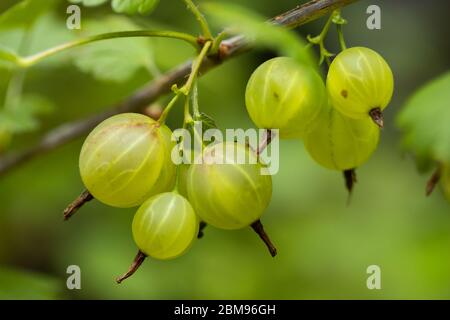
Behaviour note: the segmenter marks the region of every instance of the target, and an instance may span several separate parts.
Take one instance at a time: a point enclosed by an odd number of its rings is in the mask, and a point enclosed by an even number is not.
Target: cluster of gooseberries
[[[206,42],[193,65],[190,77],[182,88],[172,87],[175,95],[159,119],[155,120],[143,114],[128,113],[116,115],[100,123],[86,138],[80,154],[79,165],[81,177],[88,191],[82,195],[80,203],[94,198],[110,206],[122,208],[139,207],[132,222],[132,234],[139,251],[128,272],[117,279],[118,283],[132,275],[147,257],[163,260],[172,259],[185,253],[202,233],[202,228],[208,224],[221,229],[234,230],[251,226],[266,244],[272,256],[276,256],[276,249],[265,232],[260,219],[270,202],[272,193],[272,177],[262,173],[265,165],[260,158],[261,150],[236,142],[219,142],[201,146],[201,160],[176,166],[172,160],[172,151],[177,150],[183,156],[183,151],[172,139],[172,131],[164,124],[167,114],[180,96],[185,96],[185,125],[194,121],[189,112],[189,99],[193,85],[200,66],[212,43]],[[314,160],[324,167],[344,172],[350,191],[355,178],[354,170],[366,161],[376,148],[383,123],[382,110],[389,104],[393,91],[393,75],[388,65],[380,55],[368,48],[355,47],[341,51],[329,66],[326,85],[314,67],[288,57],[278,57],[265,62],[254,71],[247,84],[245,102],[250,117],[259,128],[266,130],[268,144],[272,136],[272,130],[276,129],[281,138],[299,138],[304,140],[306,148]],[[236,158],[244,153],[246,161]],[[76,202],[72,209],[81,204]]]
[[[387,106],[393,94],[393,75],[388,65],[380,55],[371,49],[362,47],[353,47],[340,52],[330,65],[325,85],[318,73],[311,66],[300,63],[288,57],[278,57],[267,61],[257,68],[249,80],[246,91],[246,106],[252,120],[259,128],[279,129],[280,138],[299,138],[304,140],[306,150],[317,163],[329,169],[343,171],[346,178],[347,188],[351,191],[355,176],[354,170],[368,160],[376,148],[379,140],[380,132],[379,128],[383,126],[383,111]]]
[[[175,144],[171,139],[171,131],[166,125],[141,114],[127,113],[114,116],[104,121],[95,128],[85,140],[80,154],[79,165],[82,179],[91,196],[110,206],[123,208],[139,206],[132,223],[132,233],[139,251],[129,271],[117,279],[118,283],[133,274],[147,256],[162,260],[172,259],[181,255],[192,245],[199,233],[199,225],[206,223],[218,228],[233,230],[251,226],[267,244],[272,256],[276,255],[276,250],[265,233],[259,219],[270,202],[272,191],[272,181],[270,176],[260,174],[263,165],[259,160],[255,151],[248,146],[234,142],[218,143],[204,147],[201,156],[204,160],[193,163],[188,167],[181,164],[178,171],[170,156]],[[249,161],[242,163],[234,156],[242,152]],[[220,162],[207,161],[212,157],[223,158]]]

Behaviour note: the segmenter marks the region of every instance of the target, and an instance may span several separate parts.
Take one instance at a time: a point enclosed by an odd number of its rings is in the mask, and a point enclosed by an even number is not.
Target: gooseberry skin
[[[153,258],[163,260],[173,259],[185,253],[190,247],[196,238],[198,233],[199,221],[192,207],[186,198],[174,192],[166,192],[152,197],[142,204],[135,215],[132,224],[132,232],[134,240],[140,251]]]
[[[257,161],[256,154],[244,145],[232,142],[210,145],[204,149],[202,157],[203,163],[195,163],[190,166],[187,175],[187,186],[188,198],[198,216],[208,224],[223,229],[232,230],[246,227],[259,220],[271,200],[272,188],[271,175],[261,175],[262,164]],[[242,158],[232,155],[242,154],[248,161],[242,164]],[[218,163],[210,163],[214,157],[219,159]]]
[[[330,65],[327,77],[326,86],[332,103],[335,108],[348,117],[356,119],[360,119],[368,117],[370,111],[377,108],[384,110],[391,100],[394,88],[394,80],[392,72],[389,66],[382,56],[373,50],[365,47],[353,47],[340,52]]]
[[[376,149],[379,141],[380,130],[376,124],[372,122],[370,118],[358,119],[352,119],[345,116],[330,105],[322,111],[311,130],[308,133],[304,141],[306,150],[315,161],[322,166],[329,169],[343,171],[357,168],[367,161]]]
[[[170,129],[161,126],[154,120],[144,115],[131,113],[117,115],[107,119],[98,125],[89,135],[84,142],[80,155],[79,164],[81,177],[86,187],[95,198],[108,205],[116,207],[133,207],[141,204],[154,193],[158,179],[162,179],[169,184],[169,179],[160,177],[163,169],[167,166],[166,151],[166,143],[164,137]]]
[[[265,62],[256,69],[251,76],[247,84],[245,98],[247,110],[252,120],[259,128],[268,129],[279,129],[280,138],[302,138],[305,134],[309,126],[313,121],[327,101],[327,95],[324,83],[320,76],[312,67],[301,64],[289,57],[277,57]]]
[[[146,198],[150,197],[157,194],[170,191],[174,188],[176,180],[176,166],[171,159],[171,151],[176,145],[175,141],[172,141],[172,132],[167,126],[163,125],[159,127],[164,147],[164,158],[162,168],[159,176],[152,189],[146,194]]]

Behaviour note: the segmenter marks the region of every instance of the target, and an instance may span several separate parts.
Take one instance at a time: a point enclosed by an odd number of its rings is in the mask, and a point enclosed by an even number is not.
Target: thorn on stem
[[[254,222],[251,226],[255,232],[256,232],[266,245],[272,257],[275,257],[277,254],[277,250],[276,248],[271,241],[269,237],[265,231],[262,224],[260,220]]]
[[[438,183],[440,179],[441,175],[441,167],[438,167],[432,175],[428,181],[426,187],[426,196],[430,196],[433,191]]]
[[[348,190],[348,194],[347,205],[349,205],[351,200],[351,197],[354,186],[357,181],[357,177],[355,169],[350,169],[348,170],[344,170],[343,173],[344,176],[346,189]]]
[[[199,226],[199,230],[198,233],[197,238],[200,239],[204,236],[204,232],[203,232],[205,228],[207,225],[208,224],[203,221],[201,221]]]
[[[90,201],[95,198],[90,194],[90,192],[86,190],[82,192],[80,196],[76,199],[65,209],[63,213],[64,215],[64,220],[66,221],[74,214],[86,203]]]
[[[378,107],[377,107],[370,110],[369,114],[372,119],[381,129],[384,128],[384,117],[382,112],[380,108]]]
[[[132,264],[127,272],[121,276],[117,278],[116,277],[116,282],[119,284],[124,280],[128,278],[134,274],[138,269],[147,257],[144,253],[139,250]]]

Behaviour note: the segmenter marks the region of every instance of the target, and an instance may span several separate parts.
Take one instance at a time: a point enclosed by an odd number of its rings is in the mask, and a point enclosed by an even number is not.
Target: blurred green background
[[[135,275],[121,285],[115,284],[114,278],[127,269],[137,251],[130,232],[134,210],[113,209],[94,201],[88,204],[69,222],[62,222],[62,211],[83,189],[78,170],[78,157],[83,138],[32,161],[0,177],[0,298],[113,299],[371,299],[450,299],[450,205],[439,191],[426,199],[423,188],[428,177],[417,172],[413,158],[403,151],[400,144],[401,134],[395,126],[395,118],[408,96],[422,84],[449,69],[448,14],[450,6],[446,1],[360,1],[342,10],[349,23],[344,30],[348,45],[370,47],[381,53],[392,67],[396,82],[395,94],[386,115],[387,128],[383,130],[381,144],[369,162],[358,170],[359,179],[350,206],[346,205],[347,196],[341,174],[321,168],[310,159],[300,141],[281,141],[280,170],[274,177],[273,200],[262,220],[280,253],[274,260],[250,228],[231,232],[207,227],[204,238],[196,243],[186,255],[175,260],[162,262],[148,259]],[[142,67],[126,82],[100,81],[76,68],[72,62],[76,55],[76,50],[34,67],[27,74],[24,92],[44,95],[54,106],[54,111],[41,117],[39,130],[14,137],[11,149],[20,149],[37,141],[43,133],[59,124],[97,112],[126,97],[149,80],[149,72]],[[200,108],[214,118],[221,128],[253,127],[244,106],[245,85],[252,71],[274,53],[254,51],[227,62],[200,79]],[[61,1],[54,11],[38,19],[30,54],[70,39],[75,33],[65,28],[65,2]],[[180,1],[163,1],[152,15],[138,22],[179,30],[197,32],[197,25]],[[167,40],[151,40],[156,65],[163,71],[191,56],[193,51],[186,45]],[[268,17],[284,12],[305,1],[233,0]],[[366,9],[371,3],[381,6],[382,29],[373,31],[366,29]],[[66,289],[66,267],[74,264],[80,266],[82,271],[81,290]],[[366,268],[373,264],[381,266],[382,290],[368,290]],[[16,48],[22,31],[1,30],[0,45]],[[107,5],[96,9],[82,9],[83,19],[97,19],[112,12]],[[317,34],[325,22],[324,18],[295,30],[302,35]],[[11,70],[0,67],[0,102],[5,93]],[[333,29],[327,42],[332,51],[337,49],[337,39]],[[0,10],[4,11],[17,1],[1,0]],[[171,116],[170,125],[175,129],[179,124],[179,118]]]

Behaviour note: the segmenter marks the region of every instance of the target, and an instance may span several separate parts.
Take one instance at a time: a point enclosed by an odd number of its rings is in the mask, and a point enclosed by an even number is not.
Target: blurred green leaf
[[[131,15],[139,14],[144,15],[150,14],[155,8],[158,4],[160,0],[112,0],[111,6],[114,11],[118,13],[123,13]],[[109,0],[68,0],[72,3],[78,4],[82,4],[86,6],[97,6],[105,3]]]
[[[84,72],[90,73],[98,80],[122,82],[129,80],[140,68],[146,68],[151,71],[154,63],[153,58],[153,50],[150,41],[146,39],[126,38],[103,41],[78,49],[74,55],[74,62],[77,67]],[[139,29],[136,25],[127,18],[118,16],[110,16],[100,21],[89,20],[84,23],[84,30],[88,30],[89,34],[96,34],[115,31],[127,31]]]
[[[13,107],[0,110],[0,127],[12,132],[17,133],[31,131],[35,130],[39,127],[39,123],[37,119],[37,116],[50,113],[54,108],[51,102],[42,96],[36,95],[28,94],[21,97],[19,103]]]
[[[0,60],[8,62],[16,63],[18,59],[18,56],[11,50],[7,48],[4,48],[0,46]]]
[[[60,281],[55,278],[49,276],[27,271],[4,267],[0,267],[0,299],[34,299],[38,300],[43,299],[55,299],[61,296],[62,289],[62,285]]]
[[[450,162],[450,71],[433,80],[424,86],[418,89],[407,102],[398,118],[398,124],[404,133],[403,141],[406,148],[413,151],[416,155],[421,163],[427,162],[423,159],[429,159],[437,161]]]
[[[69,0],[69,2],[76,4],[81,4],[85,6],[90,7],[101,5],[109,1],[110,0]]]
[[[304,40],[291,31],[284,28],[266,23],[266,19],[254,12],[238,5],[226,3],[208,3],[204,5],[205,12],[212,18],[212,21],[223,27],[229,27],[233,33],[240,33],[245,35],[251,40],[255,41],[256,45],[267,47],[279,52],[284,55],[292,57],[302,63],[312,64],[312,58]]]
[[[148,14],[152,12],[159,2],[159,0],[112,0],[112,6],[114,10],[119,13],[124,13],[132,15],[138,13],[142,15]]]
[[[0,30],[5,29],[23,28],[27,28],[31,26],[37,19],[42,14],[48,11],[56,2],[56,0],[48,0],[44,1],[40,0],[25,0],[20,2],[8,10],[0,16]]]

